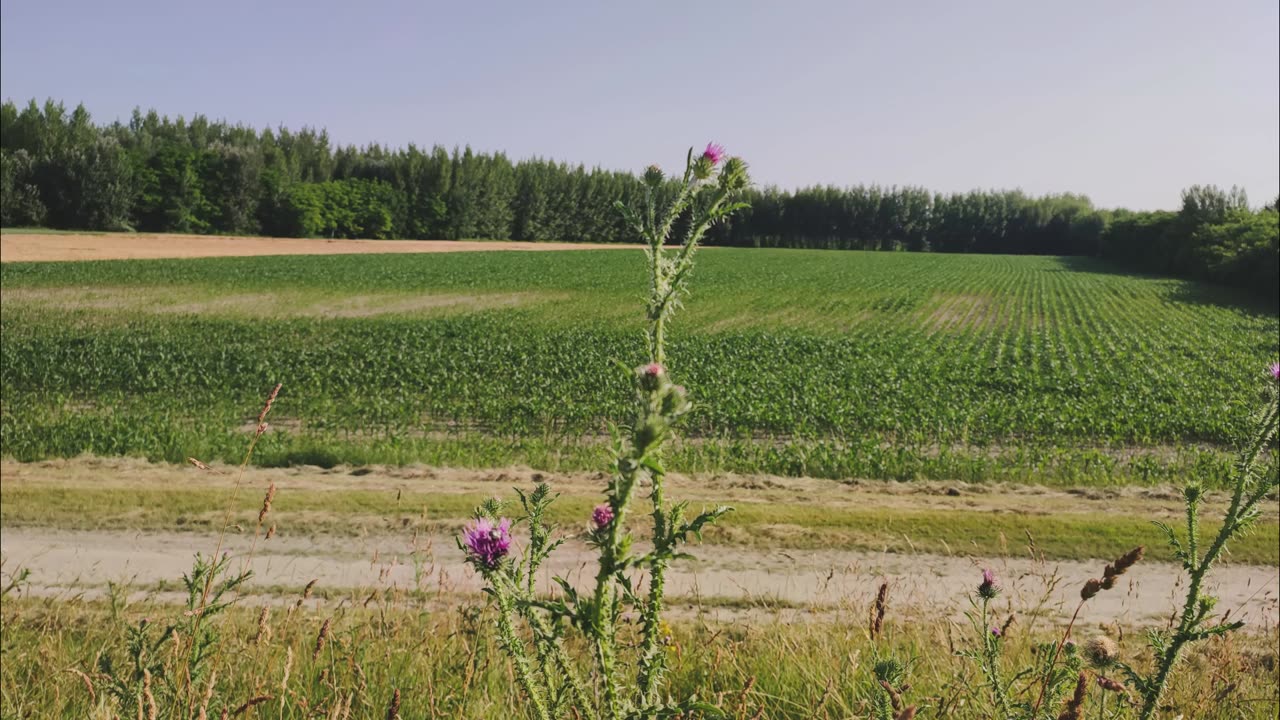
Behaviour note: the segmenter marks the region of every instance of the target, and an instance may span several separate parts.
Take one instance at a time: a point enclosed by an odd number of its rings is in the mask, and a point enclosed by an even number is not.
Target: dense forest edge
[[[644,188],[637,175],[535,158],[513,161],[502,153],[477,153],[469,149],[333,145],[324,130],[256,129],[195,116],[189,120],[135,110],[129,121],[96,126],[83,104],[70,111],[60,102],[31,100],[22,110],[10,100],[0,106],[0,226],[79,230],[196,233],[298,237],[478,239],[615,243],[634,239],[614,208],[616,200],[631,205]],[[1108,259],[1130,270],[1205,280],[1233,286],[1274,301],[1280,291],[1280,197],[1261,209],[1251,208],[1242,189],[1195,186],[1184,190],[1179,212],[1096,209],[1086,196],[1066,193],[1032,197],[1016,190],[940,194],[918,187],[851,186],[815,186],[790,191],[771,186],[750,190],[748,211],[709,232],[708,244],[735,246],[1093,256]]]

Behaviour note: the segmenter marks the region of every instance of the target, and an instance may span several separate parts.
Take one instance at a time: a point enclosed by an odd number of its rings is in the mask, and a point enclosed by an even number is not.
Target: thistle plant
[[[1200,546],[1199,520],[1204,494],[1201,484],[1192,481],[1184,489],[1185,529],[1181,532],[1166,524],[1157,522],[1188,578],[1187,592],[1175,626],[1170,630],[1151,630],[1148,634],[1148,643],[1154,657],[1154,670],[1146,676],[1124,663],[1117,663],[1141,698],[1140,719],[1147,720],[1155,716],[1162,695],[1183,651],[1188,645],[1235,631],[1245,624],[1241,621],[1211,621],[1217,598],[1205,592],[1204,585],[1213,567],[1228,549],[1230,542],[1250,531],[1260,517],[1260,504],[1280,488],[1280,472],[1274,447],[1280,418],[1280,362],[1269,367],[1270,380],[1267,401],[1257,420],[1254,431],[1241,453],[1235,466],[1229,504],[1218,531],[1206,548]]]
[[[663,448],[673,438],[679,420],[693,408],[686,389],[673,381],[666,354],[666,331],[687,290],[700,242],[710,227],[747,205],[736,200],[749,184],[746,163],[712,142],[699,155],[689,150],[681,177],[669,178],[655,165],[643,174],[643,202],[640,208],[617,207],[645,247],[649,277],[646,316],[647,360],[630,372],[635,392],[635,413],[629,424],[611,426],[614,460],[604,500],[590,515],[585,539],[599,554],[592,587],[581,592],[564,578],[554,578],[560,592],[556,597],[542,597],[534,580],[540,566],[563,539],[544,518],[555,497],[545,483],[519,496],[524,515],[515,521],[502,516],[503,504],[495,500],[482,505],[458,541],[473,568],[482,575],[497,611],[499,639],[512,660],[515,675],[533,716],[542,720],[559,717],[612,720],[720,714],[715,707],[694,698],[672,699],[664,690],[667,651],[663,618],[666,572],[671,562],[683,556],[680,548],[731,509],[723,506],[693,515],[685,503],[671,503],[665,495]],[[638,496],[647,490],[653,547],[646,552],[637,551],[629,526]],[[591,664],[583,668],[568,650],[572,632],[590,647]],[[512,528],[519,524],[527,526],[528,540],[519,557],[513,557]],[[639,620],[639,637],[619,632],[623,612],[633,612]]]
[[[1082,657],[1076,643],[1069,638],[1082,606],[1101,590],[1113,588],[1116,578],[1141,558],[1143,548],[1138,548],[1106,566],[1103,573],[1105,580],[1089,579],[1081,590],[1081,600],[1060,641],[1038,643],[1032,647],[1032,663],[1011,673],[1004,668],[1003,651],[1008,638],[1012,617],[997,625],[991,605],[1003,589],[993,571],[984,569],[981,582],[971,599],[974,610],[968,614],[978,640],[978,648],[963,653],[975,660],[981,670],[990,717],[1005,720],[1080,720],[1093,678],[1084,667],[1088,652]]]
[[[1006,677],[1000,657],[1008,626],[993,625],[991,604],[1001,590],[993,571],[984,569],[981,582],[970,600],[974,610],[968,614],[979,641],[977,649],[964,652],[979,664],[992,717],[1023,720],[1071,720],[1080,719],[1092,685],[1098,686],[1098,717],[1133,717],[1126,709],[1135,707],[1139,720],[1151,720],[1160,708],[1160,700],[1184,650],[1191,644],[1241,629],[1243,621],[1211,620],[1217,599],[1203,591],[1211,570],[1232,542],[1256,526],[1262,501],[1274,497],[1280,483],[1275,447],[1280,414],[1280,364],[1271,365],[1266,404],[1236,464],[1228,507],[1219,530],[1202,552],[1199,520],[1204,496],[1202,485],[1193,481],[1184,488],[1185,526],[1181,531],[1157,521],[1188,579],[1186,596],[1172,629],[1151,629],[1146,636],[1153,656],[1152,671],[1145,675],[1121,660],[1119,646],[1105,635],[1089,639],[1081,654],[1071,636],[1083,605],[1101,592],[1114,589],[1120,576],[1142,559],[1146,548],[1138,546],[1105,566],[1100,577],[1088,579],[1081,588],[1079,602],[1060,640],[1036,646],[1032,665]],[[1113,711],[1108,711],[1108,696],[1117,696]]]
[[[125,711],[134,711],[141,717],[148,707],[177,709],[188,702],[186,687],[202,687],[209,678],[211,660],[217,651],[221,639],[215,619],[231,606],[239,589],[251,576],[251,572],[233,572],[231,556],[211,557],[196,554],[190,573],[183,574],[182,581],[186,595],[183,613],[164,625],[145,619],[126,629],[126,662],[118,666],[110,654],[99,655],[97,670],[107,682],[107,689]],[[181,657],[181,664],[175,667],[166,663],[166,657]]]

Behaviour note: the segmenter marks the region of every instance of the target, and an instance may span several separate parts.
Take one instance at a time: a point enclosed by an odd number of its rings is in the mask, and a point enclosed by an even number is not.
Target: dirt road
[[[342,494],[354,486],[391,493],[429,486],[441,503],[454,494],[486,495],[544,480],[568,497],[597,497],[605,477],[593,473],[545,474],[518,468],[475,470],[415,467],[317,468],[248,469],[242,484],[257,491],[271,483],[279,487],[278,505],[305,493],[333,494],[315,509],[283,515],[278,536],[253,544],[253,529],[232,529],[223,548],[235,557],[250,557],[255,576],[248,591],[265,602],[288,602],[313,578],[335,603],[346,597],[358,602],[377,589],[415,590],[451,603],[479,591],[478,580],[464,562],[450,532],[464,518],[418,526],[366,521],[362,510],[341,505]],[[960,618],[983,567],[995,567],[1006,589],[999,602],[1002,614],[1014,610],[1026,621],[1060,617],[1074,610],[1081,584],[1100,573],[1104,560],[1036,561],[1018,547],[985,558],[961,551],[945,555],[903,550],[889,552],[841,547],[802,550],[759,543],[693,545],[695,560],[676,564],[666,583],[682,613],[704,610],[729,618],[778,614],[802,619],[865,611],[881,581],[890,581],[894,609]],[[196,554],[214,551],[222,512],[211,506],[214,521],[200,528],[201,509],[183,511],[184,527],[150,525],[146,530],[94,529],[99,517],[86,506],[69,522],[41,522],[36,516],[0,529],[5,581],[22,567],[31,570],[24,592],[43,597],[102,596],[109,583],[127,583],[138,595],[171,593]],[[888,513],[905,508],[1066,516],[1127,511],[1174,521],[1180,512],[1175,492],[1154,488],[1079,492],[995,484],[957,489],[935,483],[837,483],[809,478],[672,475],[671,491],[695,502],[731,499],[742,508],[749,504],[876,508]],[[230,491],[238,475],[218,466],[211,472],[126,458],[81,458],[33,463],[0,462],[0,487],[11,502],[23,488],[55,488],[71,501],[80,490],[105,490],[123,497],[157,486]],[[1144,559],[1113,591],[1101,593],[1083,609],[1085,623],[1157,624],[1164,622],[1184,591],[1185,580],[1173,565]],[[1259,627],[1280,624],[1280,567],[1231,563],[1216,569],[1212,584],[1222,609]],[[590,582],[593,555],[583,542],[570,539],[541,577],[548,588],[553,574],[580,584]],[[1225,499],[1213,493],[1208,506],[1217,508]],[[146,506],[126,511],[146,514]]]
[[[242,256],[460,252],[465,251],[534,251],[638,248],[634,245],[610,244],[542,243],[503,241],[393,240],[338,240],[158,234],[63,233],[0,233],[0,260],[7,262],[216,257]]]
[[[887,579],[896,610],[960,617],[980,573],[974,561],[965,558],[852,551],[765,551],[717,546],[694,548],[696,560],[677,563],[667,581],[670,593],[684,613],[700,609],[724,616],[781,612],[811,617],[866,611],[880,582]],[[259,542],[249,564],[255,576],[246,591],[260,600],[290,602],[311,579],[332,598],[363,598],[373,591],[393,588],[452,598],[477,593],[481,587],[450,536],[406,537],[379,535],[353,540],[349,538],[287,536]],[[109,582],[124,585],[140,597],[163,587],[174,588],[198,551],[208,555],[218,544],[214,534],[66,531],[20,528],[5,531],[0,542],[8,574],[23,566],[31,571],[25,592],[38,596],[103,595]],[[1006,590],[999,603],[1003,615],[1014,609],[1026,623],[1041,619],[1059,619],[1073,611],[1080,586],[1102,569],[1093,562],[1036,563],[1026,559],[997,560],[995,568]],[[1135,567],[1113,591],[1102,593],[1084,607],[1083,623],[1163,624],[1182,593],[1184,580],[1171,565],[1144,562]],[[1224,566],[1215,576],[1212,589],[1220,598],[1219,607],[1257,627],[1280,623],[1276,567]],[[552,575],[562,575],[583,588],[592,581],[592,551],[579,541],[563,546],[541,576],[548,590]],[[234,534],[222,546],[235,557],[248,557],[253,538]]]

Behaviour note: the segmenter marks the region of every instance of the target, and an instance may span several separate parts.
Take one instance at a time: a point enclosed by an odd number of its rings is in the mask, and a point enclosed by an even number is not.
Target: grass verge
[[[522,716],[509,689],[511,669],[498,649],[489,609],[472,605],[437,613],[405,608],[393,595],[377,595],[363,606],[326,601],[292,610],[278,608],[262,621],[258,608],[238,606],[219,619],[209,668],[217,675],[209,693],[208,716],[234,712],[254,698],[266,698],[240,716],[298,719],[330,716],[349,707],[352,717],[384,717],[394,694],[399,694],[401,718],[510,718]],[[981,684],[970,661],[957,655],[975,644],[962,627],[949,621],[923,617],[896,617],[890,604],[890,618],[880,638],[870,638],[863,608],[848,608],[842,619],[819,623],[789,622],[785,614],[751,626],[718,623],[711,615],[672,625],[668,646],[673,690],[720,704],[735,718],[828,720],[869,716],[875,662],[890,655],[909,662],[911,689],[905,699],[922,707],[924,716],[976,720],[987,717]],[[154,641],[174,608],[123,601],[54,602],[9,597],[3,605],[0,685],[7,717],[106,717],[109,711],[132,717],[131,707],[142,695],[114,698],[105,668],[127,677],[131,668],[127,651],[130,628],[151,626]],[[1274,718],[1280,706],[1275,669],[1277,632],[1274,628],[1261,635],[1217,639],[1199,646],[1179,671],[1167,697],[1168,706],[1187,718]],[[150,657],[160,706],[164,707],[163,683],[178,679],[173,655],[162,641]],[[1006,636],[1006,655],[1018,663],[1028,663],[1033,644],[1049,637],[1024,633],[1016,622]],[[1142,665],[1139,640],[1114,627],[1123,658]],[[316,641],[322,626],[329,628],[325,642]],[[1229,709],[1220,700],[1231,696]]]

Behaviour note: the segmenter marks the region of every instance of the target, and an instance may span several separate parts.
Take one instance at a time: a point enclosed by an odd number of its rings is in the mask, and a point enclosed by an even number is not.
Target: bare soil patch
[[[65,310],[120,311],[188,315],[219,315],[267,317],[313,317],[356,318],[386,315],[416,315],[436,313],[477,311],[513,307],[560,299],[563,295],[541,292],[439,293],[414,294],[398,293],[365,294],[321,300],[304,293],[281,291],[273,293],[238,293],[193,300],[186,294],[167,288],[98,287],[94,288],[21,288],[0,290],[0,301]]]
[[[942,295],[935,298],[932,308],[924,319],[925,324],[932,332],[960,332],[996,326],[1000,325],[999,308],[991,298],[978,295]]]
[[[154,234],[120,234],[0,233],[0,261],[10,262],[258,256],[460,252],[465,251],[532,251],[610,249],[637,249],[638,245],[561,243],[541,243],[505,241],[381,240],[312,239]]]

